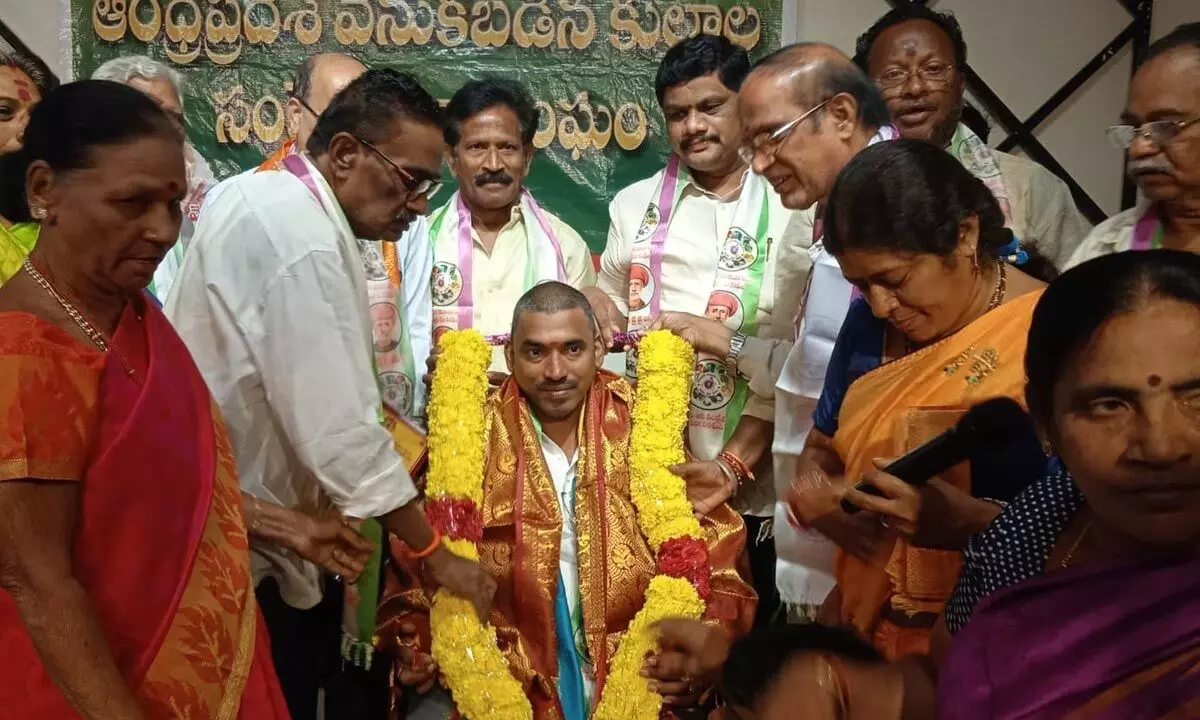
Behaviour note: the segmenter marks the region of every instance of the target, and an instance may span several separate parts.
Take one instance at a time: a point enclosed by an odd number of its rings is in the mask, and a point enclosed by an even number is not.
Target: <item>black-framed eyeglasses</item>
[[[923,82],[929,85],[943,85],[948,83],[952,78],[955,65],[937,61],[932,61],[918,67],[914,71],[896,67],[889,69],[875,78],[877,86],[882,90],[892,90],[906,85],[914,75],[918,76]]]
[[[744,146],[738,149],[740,158],[747,164],[751,164],[758,154],[764,152],[768,153],[772,161],[780,146],[798,125],[830,102],[833,98],[826,99],[790,121],[782,125],[761,140],[757,138],[749,145]]]
[[[290,96],[297,101],[303,109],[307,111],[316,119],[320,118],[320,113],[318,113],[302,98],[297,95],[293,94]]]
[[[1112,143],[1121,150],[1128,150],[1138,137],[1147,140],[1157,147],[1162,148],[1190,126],[1200,122],[1200,116],[1185,121],[1164,120],[1148,122],[1137,126],[1125,124],[1108,127],[1106,133]]]
[[[427,178],[419,180],[409,172],[394,162],[371,143],[355,135],[356,140],[371,151],[389,166],[396,171],[407,191],[414,197],[432,197],[440,190],[443,184],[441,180]]]

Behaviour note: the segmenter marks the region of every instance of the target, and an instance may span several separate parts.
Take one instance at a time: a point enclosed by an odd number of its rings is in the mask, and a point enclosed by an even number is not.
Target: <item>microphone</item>
[[[910,485],[921,486],[930,478],[966,460],[976,449],[989,444],[998,444],[1006,442],[1028,427],[1028,415],[1016,401],[1006,396],[987,400],[972,407],[962,416],[955,426],[890,463],[882,470]],[[860,480],[854,487],[859,491],[878,496],[883,493],[865,480]],[[862,509],[843,497],[841,508],[850,515]]]

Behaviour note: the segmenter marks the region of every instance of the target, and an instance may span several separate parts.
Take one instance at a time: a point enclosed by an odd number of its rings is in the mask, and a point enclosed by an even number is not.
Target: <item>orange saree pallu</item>
[[[1024,359],[1028,329],[1040,291],[1018,297],[996,308],[948,338],[872,370],[852,383],[839,413],[834,445],[845,466],[846,483],[855,483],[875,460],[896,457],[917,447],[954,425],[967,408],[993,397],[1010,397],[1024,404]],[[841,620],[869,640],[890,660],[908,654],[927,654],[933,623],[952,593],[962,567],[961,552],[917,548],[900,539],[885,543],[872,562],[863,562],[838,550],[834,569],[841,598]],[[969,464],[965,462],[939,477],[967,493],[971,488]]]
[[[0,439],[0,481],[30,477],[80,483],[82,492],[73,555],[73,573],[86,591],[107,638],[115,664],[150,718],[286,719],[250,577],[247,537],[232,450],[206,387],[182,342],[153,302],[137,302],[127,307],[107,354],[83,346],[58,328],[25,313],[0,313],[0,397],[9,409]],[[72,718],[77,716],[46,673],[11,597],[0,597],[0,643],[4,648],[0,705],[14,717]]]
[[[487,402],[488,447],[482,512],[484,529],[480,549],[481,563],[497,579],[498,588],[489,621],[497,629],[498,645],[540,719],[564,717],[558,694],[559,661],[556,652],[555,596],[559,572],[562,514],[529,407],[515,382],[509,378]],[[628,463],[632,387],[617,375],[601,370],[587,398],[580,428],[575,503],[579,579],[587,653],[595,672],[597,698],[602,691],[609,666],[628,625],[643,604],[646,587],[657,571],[654,555],[641,534],[630,497]],[[744,544],[744,525],[734,511],[724,506],[703,522],[713,571],[707,617],[741,634],[751,626],[756,597],[734,566]],[[404,568],[389,580],[380,614],[382,644],[395,644],[395,627],[409,621],[422,628],[421,646],[428,649],[427,601]]]

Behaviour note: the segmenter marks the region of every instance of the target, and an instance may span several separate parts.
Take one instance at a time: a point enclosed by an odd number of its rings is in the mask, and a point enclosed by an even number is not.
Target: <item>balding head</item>
[[[782,48],[759,62],[744,83],[739,96],[739,113],[743,128],[743,142],[754,149],[753,169],[767,178],[779,194],[786,208],[807,209],[825,197],[842,166],[857,153],[880,127],[890,122],[889,111],[877,88],[846,55],[827,43],[803,43]]]
[[[890,113],[882,96],[874,84],[854,63],[852,59],[834,46],[823,43],[811,42],[787,46],[763,58],[753,69],[747,83],[757,78],[764,80],[771,78],[786,84],[797,101],[812,106],[841,93],[849,94],[857,102],[858,120],[867,128],[873,131],[891,121]]]
[[[321,53],[308,58],[297,67],[293,81],[292,96],[288,104],[288,120],[289,132],[296,138],[298,147],[305,147],[316,122],[316,116],[323,112],[335,95],[364,73],[368,69],[362,62],[348,55],[337,53]]]

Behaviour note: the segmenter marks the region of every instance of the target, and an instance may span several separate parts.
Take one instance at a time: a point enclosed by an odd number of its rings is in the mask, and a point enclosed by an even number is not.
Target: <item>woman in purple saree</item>
[[[937,717],[948,719],[1072,718],[1082,720],[1200,718],[1200,256],[1171,250],[1110,255],[1077,267],[1050,286],[1035,311],[1026,357],[1027,399],[1040,430],[1064,465],[1021,495],[969,547],[963,576],[945,614],[947,630],[955,633],[940,667]]]

